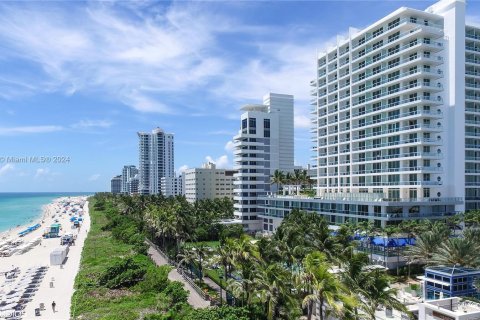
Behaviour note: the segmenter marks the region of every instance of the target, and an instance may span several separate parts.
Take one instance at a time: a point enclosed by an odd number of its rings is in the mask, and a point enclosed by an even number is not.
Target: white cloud
[[[59,131],[63,130],[63,127],[54,125],[43,125],[41,126],[29,126],[7,127],[0,127],[0,135],[8,136],[8,135],[31,134],[46,133]]]
[[[298,114],[294,116],[294,124],[296,128],[304,128],[308,129],[312,127],[311,119],[304,115],[303,115]]]
[[[175,4],[168,6],[166,10],[148,13],[139,18],[126,14],[121,3],[107,4],[90,3],[85,6],[79,6],[67,11],[53,5],[47,7],[6,5],[0,7],[0,40],[7,49],[2,51],[1,56],[19,57],[37,64],[44,72],[45,79],[24,85],[28,80],[11,77],[11,91],[23,90],[27,92],[62,91],[69,95],[79,91],[91,91],[105,93],[109,98],[118,100],[138,111],[143,112],[172,113],[172,111],[162,100],[162,93],[173,93],[197,87],[205,83],[210,77],[223,75],[225,64],[222,55],[214,54],[217,34],[234,30],[225,17],[217,16],[195,4]],[[49,34],[45,39],[39,39],[38,34]]]
[[[207,133],[210,135],[222,135],[233,136],[237,133],[236,132],[229,130],[216,130],[218,131],[212,131]],[[239,117],[237,115],[237,117],[235,119]]]
[[[34,178],[37,179],[45,177],[49,175],[50,175],[50,169],[48,168],[38,168],[35,173]]]
[[[231,168],[228,157],[227,155],[223,155],[219,157],[215,159],[214,159],[210,156],[206,156],[205,160],[208,162],[211,162],[217,165],[215,166],[220,169]]]
[[[146,11],[144,5],[133,5],[117,2],[107,4],[90,2],[85,6],[78,6],[68,11],[55,7],[3,5],[0,9],[0,40],[7,49],[0,51],[0,56],[19,57],[37,64],[45,73],[43,78],[29,81],[10,74],[11,88],[28,92],[61,91],[71,95],[79,90],[99,93],[110,99],[119,101],[139,112],[198,115],[218,114],[218,108],[223,108],[221,115],[232,118],[232,110],[248,100],[259,100],[267,92],[291,93],[296,97],[296,117],[301,120],[308,116],[309,81],[315,77],[315,57],[317,48],[327,46],[333,39],[304,40],[307,33],[311,39],[314,28],[301,28],[302,36],[284,34],[276,28],[253,25],[205,8],[197,3],[176,2],[161,8],[151,4]],[[251,51],[251,55],[243,55],[241,62],[222,41],[225,34],[230,35],[242,34],[247,40],[240,43]],[[211,98],[222,102],[220,107],[213,105],[201,107],[191,102],[190,95],[186,95],[187,101],[179,101],[179,93],[191,92],[199,89]],[[171,96],[182,105],[182,109],[174,109],[167,99]],[[305,128],[305,121],[296,121],[297,128]],[[49,34],[48,39],[39,39],[37,34]],[[298,29],[285,26],[285,33]],[[123,14],[129,9],[133,14]],[[224,134],[220,131],[211,134]],[[230,100],[225,103],[225,96]]]
[[[0,177],[5,175],[14,170],[14,165],[9,163],[6,164],[0,167]]]
[[[91,175],[88,179],[88,181],[97,181],[100,177],[102,175],[98,174],[95,174]]]
[[[178,173],[180,174],[184,172],[188,169],[189,169],[189,166],[187,165],[183,165],[178,168]]]
[[[76,129],[95,128],[107,128],[111,127],[113,123],[111,121],[105,120],[80,120],[80,121],[71,125],[71,127]]]
[[[480,27],[480,16],[478,15],[467,15],[466,18],[466,24],[469,25],[477,27]]]
[[[234,145],[233,140],[232,142],[231,140],[227,142],[224,148],[225,148],[226,151],[232,153],[234,149],[235,146]]]

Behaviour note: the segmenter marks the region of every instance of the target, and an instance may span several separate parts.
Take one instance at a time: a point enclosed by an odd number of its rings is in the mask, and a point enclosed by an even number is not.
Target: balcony
[[[358,101],[354,102],[352,106],[357,106],[357,105],[366,103],[371,101],[374,100],[382,98],[398,93],[404,93],[409,90],[412,89],[416,88],[420,89],[425,88],[436,89],[441,90],[441,86],[430,84],[432,83],[422,82],[417,82],[417,83],[399,87],[397,89],[389,91],[385,90],[379,94],[368,97],[364,100],[362,102]]]
[[[420,116],[431,116],[437,118],[441,118],[443,113],[439,112],[435,112],[418,110],[416,111],[415,111],[400,113],[396,115],[388,117],[383,117],[379,119],[375,120],[367,121],[366,122],[357,124],[352,126],[352,129],[361,128],[380,123],[388,122],[389,121],[398,119],[402,120],[406,117],[409,117],[417,115]]]
[[[402,167],[400,168],[390,168],[376,169],[356,170],[352,171],[352,175],[374,174],[381,173],[394,173],[403,172],[401,173],[410,172],[443,172],[443,168],[433,167]]]
[[[442,145],[442,140],[440,139],[422,138],[416,138],[414,139],[408,139],[389,142],[377,144],[372,144],[364,146],[354,147],[352,148],[352,152],[354,152],[374,149],[392,147],[398,147],[404,144],[415,144],[413,143],[423,144]]]
[[[351,185],[356,186],[399,186],[403,185],[408,186],[431,186],[442,185],[442,182],[432,181],[384,181],[380,182],[364,182],[354,183]]]
[[[407,153],[401,153],[386,155],[381,155],[373,157],[369,157],[353,159],[354,160],[350,163],[359,163],[373,161],[378,161],[391,159],[406,158],[416,157],[427,158],[435,158],[439,159],[443,157],[442,153],[420,152],[409,152]]]
[[[424,28],[427,27],[432,28],[439,29],[438,31],[443,28],[442,26],[438,24],[430,23],[428,25],[410,20],[409,18],[403,18],[397,23],[393,24],[389,27],[385,26],[386,31],[382,32],[375,36],[373,35],[374,34],[363,37],[364,41],[365,42],[361,43],[354,44],[352,48],[355,49],[363,45],[369,44],[372,39],[377,39],[379,36],[384,35],[390,33],[399,26],[409,24],[416,25],[420,25]]]
[[[476,95],[465,95],[465,97],[467,100],[471,100],[480,101],[480,96]]]
[[[364,111],[354,112],[351,117],[356,117],[361,116],[372,113],[377,112],[381,110],[387,109],[392,107],[405,105],[416,101],[427,102],[438,104],[442,104],[442,99],[438,100],[428,96],[418,96],[413,98],[409,98],[388,104],[389,103],[383,104],[381,104],[378,108],[366,110]]]
[[[411,43],[401,46],[397,49],[389,53],[383,54],[380,59],[397,54],[412,48],[423,45],[426,45],[434,49],[443,49],[443,43],[435,41],[426,41],[423,39],[414,39]],[[374,52],[383,48],[384,49],[389,46],[393,44],[393,42],[386,42],[385,44],[376,48],[372,47],[368,49],[362,54],[358,54],[352,57],[352,62],[354,62],[361,58],[373,53]],[[400,36],[402,37],[398,41],[412,35],[412,33],[407,33]]]

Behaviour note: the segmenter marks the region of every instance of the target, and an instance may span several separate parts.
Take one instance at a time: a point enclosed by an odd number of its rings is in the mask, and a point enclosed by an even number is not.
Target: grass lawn
[[[227,286],[226,282],[225,282],[223,273],[223,269],[205,269],[204,273],[207,276],[218,285],[225,289]]]
[[[94,201],[91,197],[89,211],[91,219],[91,227],[83,248],[80,269],[75,281],[75,293],[72,298],[71,315],[72,319],[80,319],[84,320],[95,319],[112,320],[120,319],[127,320],[140,318],[140,315],[156,310],[156,306],[161,304],[160,298],[156,294],[148,293],[141,293],[137,291],[126,289],[118,289],[114,290],[99,286],[97,281],[99,277],[111,260],[116,257],[125,257],[132,253],[132,246],[119,241],[113,238],[110,231],[101,231],[102,226],[106,225],[107,221],[104,212],[94,210]]]

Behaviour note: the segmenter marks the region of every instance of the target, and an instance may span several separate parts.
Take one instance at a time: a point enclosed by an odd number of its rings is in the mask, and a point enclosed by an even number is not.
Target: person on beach
[[[55,314],[55,310],[56,304],[54,300],[52,303],[52,309]]]

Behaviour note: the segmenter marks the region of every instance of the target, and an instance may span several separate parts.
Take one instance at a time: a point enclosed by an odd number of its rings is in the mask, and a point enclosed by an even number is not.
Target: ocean
[[[19,225],[27,224],[42,216],[42,207],[58,197],[72,196],[89,195],[94,194],[90,192],[77,193],[72,192],[70,193],[0,193],[0,232],[3,232]]]

